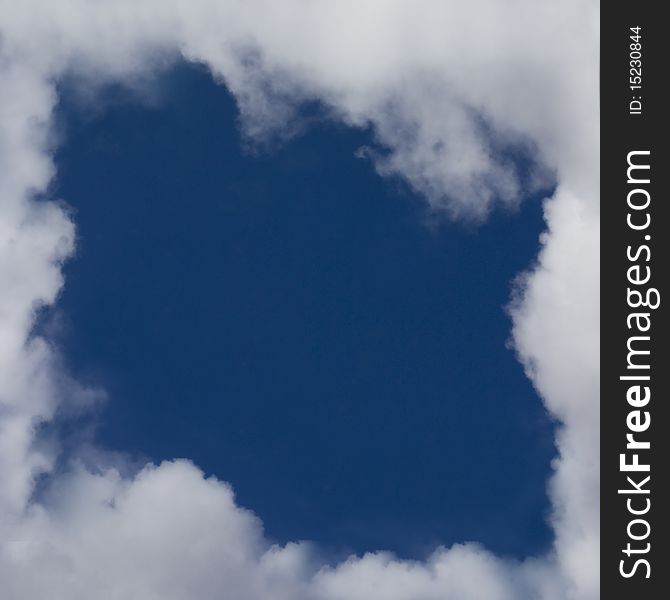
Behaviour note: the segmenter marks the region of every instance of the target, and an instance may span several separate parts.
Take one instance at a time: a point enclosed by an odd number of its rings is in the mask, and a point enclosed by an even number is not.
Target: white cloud
[[[535,268],[520,283],[522,297],[512,309],[514,317],[513,337],[521,359],[549,411],[563,424],[557,439],[560,457],[551,486],[558,558],[564,571],[578,583],[578,589],[588,591],[588,597],[597,597],[599,577],[599,279],[599,221],[596,213],[568,191],[559,187],[553,199],[547,202],[545,210],[549,231],[543,236],[544,245]]]
[[[459,2],[446,1],[190,0],[0,2],[0,382],[0,579],[7,598],[106,598],[360,599],[594,599],[598,597],[598,404],[598,224],[597,3],[587,0],[556,2],[531,0]],[[204,476],[186,461],[148,467],[129,479],[108,468],[96,474],[80,466],[58,478],[50,496],[41,503],[30,500],[37,473],[50,471],[58,453],[55,447],[36,443],[35,428],[75,397],[91,396],[66,378],[48,341],[29,336],[37,306],[54,302],[63,283],[60,266],[74,248],[74,224],[61,205],[34,197],[47,190],[53,174],[49,126],[56,98],[54,81],[67,70],[90,79],[140,80],[178,55],[204,63],[236,96],[250,137],[289,131],[297,103],[305,99],[320,99],[337,119],[353,126],[370,126],[388,153],[373,158],[379,173],[403,176],[434,208],[465,219],[484,219],[494,205],[514,205],[536,186],[556,178],[559,189],[545,207],[548,228],[537,264],[519,283],[516,301],[512,304],[514,346],[550,412],[563,423],[558,439],[559,455],[550,488],[556,543],[551,555],[513,564],[471,544],[438,550],[426,563],[400,561],[381,553],[351,559],[335,567],[319,566],[316,550],[305,544],[270,547],[257,519],[236,505],[228,486]],[[520,177],[505,150],[531,152],[536,167],[530,177]]]

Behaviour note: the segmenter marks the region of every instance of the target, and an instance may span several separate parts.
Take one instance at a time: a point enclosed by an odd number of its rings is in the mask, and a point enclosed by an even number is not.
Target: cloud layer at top
[[[7,598],[99,598],[364,599],[594,599],[598,597],[599,485],[598,217],[597,4],[587,0],[494,2],[289,0],[285,2],[220,0],[64,1],[12,3],[0,0],[0,300],[0,575]],[[44,503],[30,501],[37,475],[51,471],[59,449],[34,435],[38,424],[50,421],[65,404],[86,402],[91,394],[66,377],[48,341],[29,335],[37,307],[54,302],[63,283],[61,265],[74,249],[74,225],[66,210],[55,201],[38,200],[53,178],[50,120],[56,100],[55,82],[66,72],[86,78],[138,82],[179,56],[205,64],[236,96],[247,135],[255,140],[290,134],[297,126],[297,107],[306,100],[322,101],[332,117],[350,125],[370,127],[385,152],[371,157],[380,174],[403,177],[434,209],[460,219],[483,220],[495,205],[513,206],[537,186],[556,179],[558,190],[546,203],[547,230],[536,264],[518,280],[512,305],[514,348],[549,410],[562,424],[558,440],[559,455],[550,487],[556,540],[553,553],[515,565],[473,544],[438,550],[426,563],[399,561],[381,552],[331,566],[320,564],[317,550],[303,543],[274,548],[264,539],[259,519],[236,505],[230,488],[182,461],[147,467],[127,478],[110,468],[74,466],[67,476],[59,476]],[[518,173],[511,152],[532,157],[531,173]]]

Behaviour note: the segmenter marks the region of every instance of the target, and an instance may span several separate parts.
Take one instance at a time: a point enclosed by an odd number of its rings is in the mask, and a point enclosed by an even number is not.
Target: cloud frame
[[[288,2],[280,12],[269,3],[197,2],[197,10],[182,2],[102,3],[68,0],[51,10],[31,2],[18,11],[1,2],[0,68],[7,91],[0,102],[0,224],[3,242],[0,276],[6,290],[0,303],[0,473],[5,484],[0,494],[1,574],[11,598],[58,597],[207,597],[215,592],[231,598],[397,598],[596,598],[598,593],[598,369],[598,309],[597,50],[597,6],[590,2],[567,2],[559,11],[553,3],[515,2],[513,9],[482,0],[477,8],[499,22],[474,37],[481,48],[459,33],[450,43],[471,52],[469,70],[458,70],[451,51],[438,45],[446,7],[477,32],[477,13],[453,3],[420,2],[409,11],[407,2],[354,4]],[[250,137],[281,131],[302,99],[319,98],[332,108],[333,115],[349,125],[371,125],[391,154],[376,163],[381,174],[401,175],[435,208],[457,218],[484,219],[495,202],[515,203],[522,192],[521,183],[487,151],[487,144],[470,115],[472,107],[485,115],[501,140],[529,140],[537,148],[539,165],[557,172],[559,187],[544,209],[548,227],[536,265],[518,279],[516,298],[511,305],[513,345],[549,411],[563,424],[557,440],[560,454],[551,486],[556,542],[551,555],[513,564],[472,544],[439,549],[424,563],[400,561],[382,552],[354,558],[334,567],[319,565],[309,544],[270,547],[256,518],[235,505],[230,488],[181,461],[146,467],[128,478],[112,468],[94,472],[79,465],[61,479],[49,506],[31,501],[36,476],[52,470],[58,450],[34,443],[37,425],[52,420],[60,406],[91,395],[62,373],[56,351],[46,340],[30,335],[37,307],[54,303],[63,284],[61,265],[74,250],[74,224],[61,204],[36,199],[54,177],[49,121],[57,98],[53,80],[69,69],[87,77],[126,81],[141,78],[176,50],[189,60],[201,62],[236,95]],[[518,16],[540,27],[530,34],[537,55],[527,56],[505,38]],[[557,22],[581,33],[583,42],[575,49],[556,39]],[[398,54],[395,41],[414,28],[423,32],[406,55]],[[170,540],[189,540],[205,553],[189,556],[169,551]],[[515,90],[530,81],[538,96],[525,103]],[[496,62],[507,82],[486,66],[500,47],[506,48]],[[154,565],[141,558],[151,549],[164,551]],[[354,14],[353,42],[341,38]],[[203,521],[188,520],[192,506],[199,506]],[[222,41],[217,26],[235,29]],[[565,130],[580,129],[577,144]],[[205,558],[213,554],[227,559],[213,562]],[[589,100],[573,97],[579,89]]]

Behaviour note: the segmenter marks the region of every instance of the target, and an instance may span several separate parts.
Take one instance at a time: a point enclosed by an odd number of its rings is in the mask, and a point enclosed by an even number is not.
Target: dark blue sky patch
[[[475,539],[496,552],[522,557],[548,548],[546,481],[554,451],[551,422],[506,343],[511,325],[504,311],[512,278],[536,256],[542,223],[539,197],[526,202],[518,214],[495,214],[489,223],[477,228],[445,223],[431,231],[424,225],[425,207],[398,184],[378,178],[369,162],[354,157],[357,147],[372,143],[370,135],[322,121],[286,144],[255,156],[242,155],[234,101],[199,68],[181,66],[165,75],[163,102],[147,107],[119,96],[103,110],[82,113],[66,88],[58,112],[67,135],[57,159],[59,177],[55,192],[74,207],[79,235],[78,255],[66,266],[66,288],[58,305],[69,325],[60,339],[72,372],[83,380],[104,385],[110,395],[98,433],[101,444],[146,455],[155,460],[187,456],[208,472],[233,483],[240,503],[260,515],[270,537],[279,541],[311,539],[334,551],[391,549],[403,556],[422,557],[437,545]]]

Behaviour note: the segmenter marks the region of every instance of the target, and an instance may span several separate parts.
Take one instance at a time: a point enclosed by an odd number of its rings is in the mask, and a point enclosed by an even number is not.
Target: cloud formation
[[[0,1],[0,463],[0,578],[6,598],[103,599],[363,599],[518,600],[522,598],[593,600],[598,597],[599,545],[599,311],[598,119],[597,96],[598,3],[588,0],[545,1],[329,0],[140,0],[62,0],[57,3]],[[298,126],[298,108],[303,101],[319,100],[334,118],[354,127],[370,127],[384,152],[367,152],[380,174],[401,177],[436,210],[464,220],[482,220],[497,206],[514,206],[537,187],[556,180],[557,192],[544,204],[547,228],[536,264],[517,280],[510,310],[513,319],[512,344],[547,408],[561,423],[557,441],[559,452],[550,486],[556,540],[552,553],[516,564],[471,544],[438,549],[426,562],[400,561],[382,552],[350,559],[336,566],[321,564],[317,549],[303,542],[276,548],[264,538],[260,521],[235,503],[231,489],[184,460],[145,467],[129,477],[112,468],[75,465],[56,479],[40,503],[33,498],[37,476],[52,472],[59,449],[35,433],[64,407],[89,401],[94,394],[71,381],[59,366],[57,350],[31,332],[38,307],[54,303],[63,284],[62,265],[75,248],[75,226],[65,207],[48,196],[53,176],[51,122],[58,78],[68,74],[96,81],[140,82],[174,59],[202,62],[236,96],[246,136],[256,141],[289,134]],[[533,169],[521,174],[510,154],[531,157]]]

